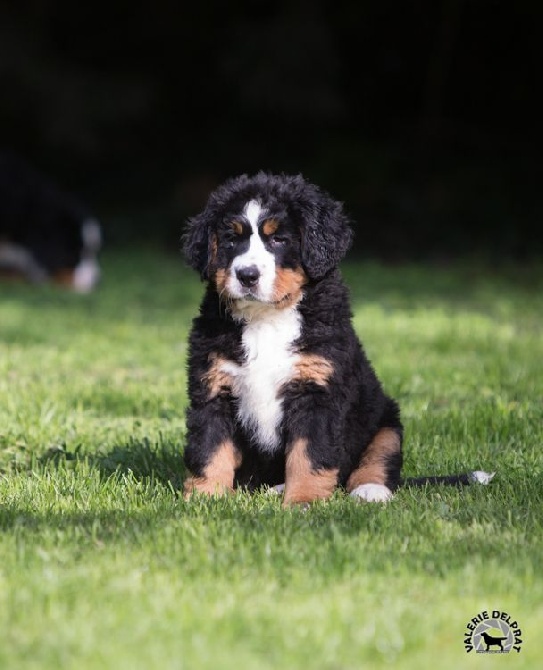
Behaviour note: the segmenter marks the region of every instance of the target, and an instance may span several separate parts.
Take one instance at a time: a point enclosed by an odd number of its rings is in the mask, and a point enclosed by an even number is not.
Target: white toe
[[[285,484],[281,484],[270,487],[266,489],[266,493],[271,494],[275,494],[279,495],[283,494],[285,488]]]
[[[368,483],[369,484],[360,485],[350,492],[350,496],[366,502],[386,502],[392,499],[393,495],[390,489],[384,485]]]

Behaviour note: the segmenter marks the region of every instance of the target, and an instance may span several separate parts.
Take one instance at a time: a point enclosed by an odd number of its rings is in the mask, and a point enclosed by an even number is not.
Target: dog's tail
[[[454,486],[460,486],[476,484],[488,485],[495,475],[495,471],[491,473],[478,470],[470,472],[455,475],[441,476],[431,476],[406,478],[401,481],[401,486],[416,487],[421,487],[427,485],[434,485],[438,484]]]

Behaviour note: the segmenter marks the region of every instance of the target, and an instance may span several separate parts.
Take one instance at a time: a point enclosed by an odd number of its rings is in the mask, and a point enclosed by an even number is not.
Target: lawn
[[[316,668],[330,670],[391,667],[409,668],[540,667],[543,650],[543,268],[481,268],[474,262],[443,269],[417,266],[386,268],[371,263],[345,264],[344,273],[352,291],[355,326],[388,392],[400,400],[406,431],[406,475],[443,474],[478,468],[498,473],[489,487],[404,489],[386,506],[360,505],[338,493],[331,501],[285,512],[275,496],[237,494],[228,499],[182,500],[187,334],[202,288],[178,258],[151,252],[111,252],[104,257],[104,282],[93,296],[77,296],[49,287],[0,284],[0,668],[12,670],[78,670]],[[465,625],[482,610],[508,611],[522,626],[522,649],[504,658],[464,652]]]

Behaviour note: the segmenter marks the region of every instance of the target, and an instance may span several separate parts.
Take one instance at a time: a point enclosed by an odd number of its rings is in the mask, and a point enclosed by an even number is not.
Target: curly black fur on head
[[[258,200],[264,206],[280,204],[286,211],[290,220],[299,227],[301,235],[301,264],[310,279],[320,279],[339,263],[349,248],[352,238],[352,231],[342,205],[316,186],[308,182],[300,175],[273,175],[261,172],[252,177],[244,175],[228,180],[211,194],[204,210],[198,215],[190,219],[183,240],[183,249],[189,265],[200,273],[202,279],[209,279],[209,264],[212,253],[213,231],[229,212],[240,211],[249,200]]]

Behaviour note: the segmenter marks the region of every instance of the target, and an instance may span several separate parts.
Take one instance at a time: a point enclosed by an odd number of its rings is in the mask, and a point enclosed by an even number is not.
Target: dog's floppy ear
[[[212,228],[213,216],[207,207],[200,214],[188,220],[185,232],[182,238],[183,250],[186,259],[189,265],[200,274],[203,281],[209,279],[209,266],[213,251],[213,241]]]
[[[301,245],[302,263],[306,272],[311,279],[321,279],[342,260],[350,246],[353,235],[348,219],[343,210],[342,203],[334,200],[327,194],[317,189],[308,203],[307,200],[302,213],[302,236]]]
[[[216,228],[224,213],[224,209],[232,196],[240,189],[246,186],[249,178],[245,174],[227,181],[211,193],[203,211],[199,214],[189,219],[182,239],[184,255],[189,265],[200,273],[202,280],[207,280],[216,268],[214,267],[217,253],[217,243]]]

